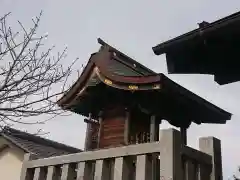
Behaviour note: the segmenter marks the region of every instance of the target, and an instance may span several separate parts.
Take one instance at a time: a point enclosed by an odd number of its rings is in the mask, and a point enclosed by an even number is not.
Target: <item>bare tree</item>
[[[240,167],[238,167],[237,173],[233,175],[231,179],[236,180],[240,180],[239,176],[236,174],[239,174],[240,170]]]
[[[234,175],[233,174],[233,179],[236,180],[240,180],[239,178]]]
[[[71,73],[72,67],[76,60],[68,66],[64,64],[64,68],[61,64],[62,60],[66,57],[66,49],[54,56],[52,55],[54,46],[47,49],[43,46],[44,41],[47,36],[37,36],[36,30],[37,31],[42,13],[40,15],[32,20],[33,25],[30,29],[26,29],[20,21],[18,23],[21,30],[18,32],[14,32],[11,27],[7,23],[7,21],[9,14],[4,15],[0,20],[0,127],[17,123],[29,124],[44,123],[46,120],[32,120],[28,120],[29,117],[38,116],[43,114],[47,114],[53,117],[63,113],[63,110],[56,106],[56,99],[66,91],[66,84]]]

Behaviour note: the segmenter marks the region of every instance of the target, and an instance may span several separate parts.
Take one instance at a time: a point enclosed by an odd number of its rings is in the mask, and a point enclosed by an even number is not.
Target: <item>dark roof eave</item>
[[[28,149],[27,149],[23,146],[15,141],[10,137],[6,134],[5,133],[1,133],[2,138],[3,137],[11,143],[20,149],[27,153],[30,153]]]
[[[198,121],[201,123],[208,123],[225,124],[227,120],[230,120],[232,115],[228,112],[211,103],[197,95],[181,86],[176,83],[167,77],[163,74],[159,74],[159,80],[161,79],[163,81],[159,81],[160,84],[160,88],[162,86],[167,88],[168,89],[164,92],[168,93],[169,91],[167,90],[169,90],[175,94],[176,96],[180,96],[184,97],[185,100],[189,101],[194,101],[194,103],[196,106],[197,107],[201,107],[206,113],[210,113],[209,115],[212,117],[216,117],[212,119],[214,120],[208,120]],[[116,84],[112,84],[110,85],[113,89],[114,88],[123,89],[121,88]],[[140,90],[140,92],[142,88],[137,89],[139,90],[134,90],[136,91]],[[123,90],[129,90],[127,87]],[[109,80],[113,81],[112,80],[111,77]],[[105,85],[104,81],[103,80],[102,81]],[[105,84],[107,85],[109,86],[109,84]]]
[[[216,113],[219,117],[219,118],[216,122],[212,122],[214,123],[225,124],[227,120],[231,120],[231,118],[232,114],[211,103],[206,100],[203,98],[190,91],[176,83],[167,77],[163,75],[161,79],[164,81],[165,86],[167,85],[168,87],[172,89],[180,95],[178,96],[185,96],[183,97],[188,98],[193,101],[194,101],[204,107]],[[206,123],[208,122],[203,122]]]
[[[240,21],[240,12],[238,12],[231,15],[216,21],[212,23],[209,23],[206,27],[202,28],[199,28],[189,32],[177,37],[170,40],[162,43],[152,48],[154,52],[156,55],[160,55],[167,52],[169,48],[178,44],[188,41],[197,36],[203,35],[208,33],[212,33],[216,30],[220,28],[228,26],[228,25],[237,22],[235,21]],[[201,29],[201,34],[200,32]]]
[[[18,146],[22,149],[23,149],[27,152],[28,150],[26,149],[18,143],[12,139],[10,135],[14,136],[15,135],[19,137],[20,138],[27,139],[30,141],[32,141],[38,144],[42,144],[50,147],[50,146],[55,148],[61,150],[71,153],[75,153],[83,151],[82,150],[71,146],[54,141],[49,139],[43,138],[39,136],[25,132],[15,129],[8,127],[4,127],[1,133],[2,136]]]

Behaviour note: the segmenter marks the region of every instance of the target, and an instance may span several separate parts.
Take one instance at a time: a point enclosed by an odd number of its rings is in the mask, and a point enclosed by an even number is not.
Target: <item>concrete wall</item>
[[[114,148],[103,149],[94,151],[87,151],[79,153],[41,159],[37,159],[29,154],[25,155],[23,166],[21,173],[21,180],[36,180],[41,179],[56,180],[55,176],[61,177],[62,180],[71,179],[75,179],[72,177],[79,177],[76,179],[88,179],[92,176],[96,180],[109,180],[110,174],[114,180],[131,180],[134,175],[136,180],[151,180],[158,176],[155,172],[160,170],[160,179],[173,180],[192,180],[196,179],[203,180],[222,180],[221,161],[221,147],[220,140],[213,137],[206,137],[199,140],[200,151],[182,144],[181,132],[173,129],[161,130],[161,135],[160,142],[145,143]],[[160,166],[155,164],[157,164],[158,154],[160,154]],[[75,167],[73,167],[72,164],[77,164],[77,172]],[[90,164],[94,161],[94,165]]]
[[[11,148],[10,147],[6,148],[1,151],[0,152],[0,179],[3,180],[19,180],[22,166],[22,164],[24,156],[24,152],[19,149],[15,148]]]

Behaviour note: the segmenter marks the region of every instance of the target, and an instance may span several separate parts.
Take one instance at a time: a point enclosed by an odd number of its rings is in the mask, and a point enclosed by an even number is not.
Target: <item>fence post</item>
[[[28,180],[29,179],[29,175],[27,169],[25,165],[25,162],[29,161],[31,159],[31,155],[32,154],[28,153],[24,155],[24,159],[22,165],[21,173],[20,176],[20,180]]]
[[[222,164],[221,147],[221,141],[218,139],[214,137],[204,137],[199,139],[199,147],[201,151],[206,153],[212,156],[212,167],[211,176],[211,180],[221,180],[223,179],[222,172]]]
[[[183,180],[183,172],[182,165],[181,148],[182,150],[181,134],[180,132],[174,129],[164,129],[166,130],[161,130],[160,142],[161,146],[160,153],[160,175],[162,179],[171,180]]]

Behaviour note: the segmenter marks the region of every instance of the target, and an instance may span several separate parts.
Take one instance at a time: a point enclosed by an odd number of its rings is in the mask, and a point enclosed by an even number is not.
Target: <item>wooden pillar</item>
[[[150,129],[150,142],[152,142],[156,141],[156,120],[155,115],[153,115],[151,116]]]
[[[182,144],[187,145],[187,128],[185,127],[180,127],[181,134],[181,138]]]
[[[156,116],[154,115],[151,116],[150,125],[150,142],[152,142],[157,141],[158,137],[156,136],[159,136],[159,127],[156,121]],[[155,180],[156,178],[156,174],[157,170],[156,168],[157,166],[158,154],[153,153],[151,157],[152,160],[151,165],[151,180]]]
[[[129,143],[129,125],[130,121],[129,123],[130,119],[130,112],[128,111],[126,111],[125,125],[124,130],[124,141],[125,145],[128,145]]]
[[[98,149],[100,146],[101,134],[102,128],[102,124],[103,118],[102,117],[102,113],[100,113],[99,120],[99,125],[98,138],[97,145]]]
[[[84,119],[84,122],[87,123],[86,134],[85,141],[84,150],[87,151],[92,148],[93,138],[93,130],[94,126],[99,125],[99,122],[96,120],[92,119],[92,117],[91,113],[90,113],[88,118]]]
[[[90,130],[91,126],[90,128],[91,124],[89,123],[87,123],[86,135],[85,140],[84,150],[87,151],[89,148],[89,146],[91,142],[90,143],[91,139],[90,134]]]

